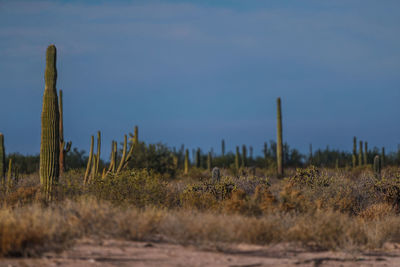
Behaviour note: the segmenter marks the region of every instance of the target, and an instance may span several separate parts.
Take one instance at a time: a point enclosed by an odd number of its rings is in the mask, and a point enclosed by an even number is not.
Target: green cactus
[[[239,163],[240,159],[239,148],[240,147],[236,146],[235,162],[235,167],[236,171],[239,171],[240,167],[240,161]]]
[[[92,163],[94,158],[93,155],[94,141],[94,137],[92,134],[91,138],[91,142],[89,155],[86,169],[84,177],[84,184],[88,184],[90,182],[89,179],[90,175],[89,177],[92,167]]]
[[[208,152],[207,163],[207,167],[210,172],[212,168],[212,153],[210,152]]]
[[[127,154],[127,135],[124,135],[124,141],[122,154],[121,158],[120,163],[118,166],[116,173],[119,173],[123,168],[124,167]]]
[[[245,168],[246,166],[247,168],[247,152],[246,145],[242,145],[242,158],[241,167]]]
[[[361,141],[359,141],[359,150],[358,161],[358,165],[361,166],[363,165],[363,142]]]
[[[355,137],[353,137],[353,146],[352,161],[352,165],[354,169],[357,165],[357,138]]]
[[[368,165],[368,142],[365,141],[364,144],[364,149],[365,147],[364,152],[363,161],[364,165]]]
[[[56,85],[57,76],[56,63],[56,48],[54,45],[50,45],[47,49],[46,56],[45,83],[45,88],[43,98],[43,102],[41,118],[41,138],[40,161],[40,179],[42,190],[44,200],[50,201],[53,197],[53,186],[58,182],[59,174],[59,158],[60,154],[59,133],[59,112]]]
[[[225,142],[223,138],[221,144],[222,157],[226,156],[225,155]]]
[[[187,148],[185,151],[184,167],[184,174],[188,174],[189,170],[189,151]]]
[[[276,153],[277,159],[277,173],[278,177],[283,177],[284,173],[283,158],[283,150],[282,131],[282,123],[281,104],[281,99],[277,97],[277,144],[276,149],[277,149]]]
[[[63,94],[62,90],[59,90],[59,102],[58,100],[59,108],[59,134],[60,142],[59,140],[60,148],[59,164],[60,172],[60,176],[62,176],[65,170],[65,159],[66,155],[70,150],[73,142],[69,141],[70,142],[65,143],[63,131]]]
[[[381,164],[379,155],[376,155],[374,158],[373,166],[375,177],[378,179],[380,179],[381,175]]]
[[[6,161],[5,154],[4,140],[4,136],[1,132],[0,134],[0,175],[1,183],[4,184],[5,184],[5,178],[6,168],[6,164],[5,159]]]

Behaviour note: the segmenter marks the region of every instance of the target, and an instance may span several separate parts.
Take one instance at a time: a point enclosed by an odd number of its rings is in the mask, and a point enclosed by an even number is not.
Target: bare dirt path
[[[219,266],[242,267],[273,266],[400,266],[400,246],[393,244],[387,246],[385,251],[357,253],[331,252],[313,252],[287,245],[261,246],[238,245],[231,248],[224,248],[224,252],[214,252],[201,250],[191,247],[160,243],[153,243],[112,240],[99,241],[89,240],[80,240],[77,244],[61,253],[48,253],[40,258],[9,258],[0,260],[0,266],[159,266]]]

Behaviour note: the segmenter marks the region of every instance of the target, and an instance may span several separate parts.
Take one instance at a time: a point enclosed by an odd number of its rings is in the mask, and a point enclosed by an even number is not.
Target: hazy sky
[[[284,139],[292,146],[306,152],[310,142],[315,148],[328,146],[351,151],[353,135],[369,142],[369,146],[385,146],[389,151],[396,149],[400,139],[400,1],[339,0],[335,1],[244,1],[5,1],[0,1],[0,131],[5,134],[7,152],[38,153],[40,148],[40,117],[44,84],[45,50],[48,45],[54,43],[58,50],[58,88],[64,90],[64,117],[65,137],[78,147],[88,151],[91,135],[101,130],[103,134],[103,155],[108,152],[112,138],[121,141],[124,133],[132,132],[135,124],[139,125],[141,139],[147,142],[162,142],[174,147],[183,143],[191,148],[200,146],[204,150],[220,151],[220,139],[225,138],[228,150],[233,150],[235,145],[253,145],[256,154],[261,152],[263,142],[276,137],[276,97],[282,97]]]

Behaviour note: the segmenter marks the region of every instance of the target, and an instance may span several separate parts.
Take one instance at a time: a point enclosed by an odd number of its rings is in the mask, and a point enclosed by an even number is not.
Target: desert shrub
[[[189,185],[184,189],[180,196],[181,202],[183,207],[188,208],[193,207],[202,210],[209,208],[215,208],[218,202],[219,201],[224,200],[230,197],[232,192],[236,190],[237,187],[233,180],[227,177],[223,177],[220,181],[215,183],[208,181],[203,182]]]
[[[382,198],[385,202],[390,204],[394,206],[398,209],[399,208],[400,200],[400,177],[394,177],[388,179],[384,178],[381,180],[376,181],[374,187],[377,194],[377,197]]]
[[[320,186],[326,187],[330,185],[333,179],[329,176],[322,174],[320,170],[314,166],[311,166],[305,169],[298,168],[295,175],[294,176],[290,178],[290,182],[294,183],[295,185],[304,186],[311,187],[309,188],[322,187]]]
[[[110,174],[103,179],[99,177],[94,180],[88,187],[88,193],[95,196],[97,199],[110,201],[115,204],[132,204],[138,207],[142,207],[152,205],[162,206],[166,197],[166,182],[162,180],[160,174],[157,174],[152,171],[142,170],[130,170],[119,173],[118,175]]]
[[[391,205],[387,203],[378,203],[370,206],[365,209],[358,214],[359,217],[366,220],[371,220],[384,219],[385,217],[389,217],[397,214],[396,213],[396,212],[392,205]]]

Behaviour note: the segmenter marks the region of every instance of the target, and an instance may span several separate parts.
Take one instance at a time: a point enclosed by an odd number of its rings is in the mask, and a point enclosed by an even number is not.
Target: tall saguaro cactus
[[[47,49],[46,56],[45,83],[45,88],[43,98],[43,102],[41,118],[41,138],[40,161],[40,180],[42,188],[43,197],[48,201],[52,199],[54,184],[58,181],[59,175],[59,157],[60,153],[59,134],[59,112],[56,87],[57,74],[56,65],[56,48],[54,45],[50,45]]]
[[[368,163],[368,142],[365,141],[364,144],[364,149],[365,147],[364,152],[363,161],[364,165],[367,165]]]
[[[2,183],[6,182],[5,181],[6,164],[5,159],[5,155],[4,140],[4,136],[1,132],[0,135],[0,178]]]
[[[242,145],[242,166],[243,168],[247,167],[247,150],[246,145]]]
[[[277,149],[276,153],[277,159],[277,173],[278,177],[283,177],[284,172],[283,159],[283,150],[282,131],[282,123],[281,104],[281,99],[277,97]]]
[[[225,155],[225,143],[224,139],[222,139],[221,144],[221,149],[222,157],[226,156]]]

